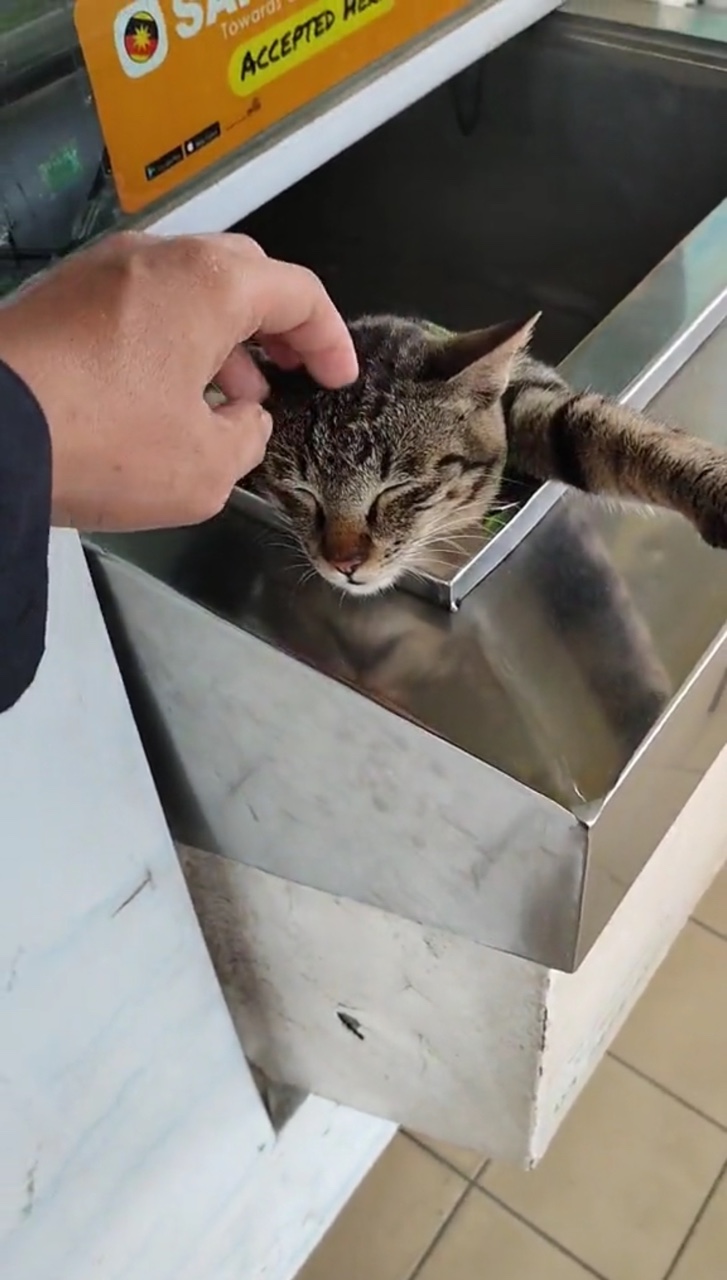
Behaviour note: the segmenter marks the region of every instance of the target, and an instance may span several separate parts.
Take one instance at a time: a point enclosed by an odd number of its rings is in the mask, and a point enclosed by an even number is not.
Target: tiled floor
[[[391,1144],[301,1273],[299,1280],[582,1280],[718,1280],[727,1277],[727,870],[712,888],[569,1117],[541,1166],[531,1175],[483,1162],[475,1155],[401,1134]]]

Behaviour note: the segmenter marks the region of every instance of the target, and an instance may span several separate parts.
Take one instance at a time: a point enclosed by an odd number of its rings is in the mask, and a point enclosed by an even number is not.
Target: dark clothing
[[[17,701],[33,681],[44,651],[48,594],[48,559],[51,503],[51,451],[49,431],[45,417],[35,398],[21,379],[0,360],[0,712],[5,711]]]

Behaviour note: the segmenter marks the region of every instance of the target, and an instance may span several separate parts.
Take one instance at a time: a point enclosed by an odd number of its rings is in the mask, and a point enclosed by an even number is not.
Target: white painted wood
[[[482,1150],[486,1154],[527,1165],[538,1161],[567,1111],[727,855],[727,827],[722,800],[727,782],[727,749],[718,758],[576,974],[557,972],[353,901],[332,896],[223,858],[182,847],[182,862],[216,968],[248,1056],[272,1077],[388,1118],[426,1134]]]
[[[83,1280],[87,1277],[163,1280],[183,1274],[202,1280],[211,1275],[200,1241],[240,1205],[246,1174],[273,1136],[216,983],[136,733],[76,535],[58,532],[52,538],[48,649],[35,684],[16,707],[0,720],[0,1274],[14,1280]],[[244,1241],[245,1225],[238,1221],[238,1245]]]
[[[275,1143],[207,955],[134,726],[76,535],[58,532],[52,539],[48,650],[33,688],[0,722],[0,1276],[14,1280],[290,1280],[394,1132],[392,1125],[315,1098],[306,1100]]]
[[[727,815],[723,801],[727,784],[727,747],[718,757],[606,927],[597,944],[574,974],[553,973],[549,990],[547,1031],[542,1062],[542,1079],[533,1137],[533,1159],[540,1159],[565,1114],[599,1062],[704,893],[727,859]]]
[[[237,1200],[230,1201],[206,1233],[198,1239],[190,1257],[175,1276],[175,1280],[292,1280],[396,1131],[396,1126],[313,1096],[302,1105],[283,1130],[275,1147],[263,1154]]]

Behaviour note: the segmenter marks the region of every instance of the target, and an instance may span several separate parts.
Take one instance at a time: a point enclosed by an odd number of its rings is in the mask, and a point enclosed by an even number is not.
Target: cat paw
[[[701,515],[697,528],[703,540],[712,547],[722,549],[727,549],[727,512],[723,513],[715,513],[708,516]]]
[[[686,505],[681,508],[683,512],[696,528],[701,537],[708,545],[720,549],[727,549],[727,450],[704,442],[690,442],[685,439],[693,454],[692,465],[683,471],[681,478]]]
[[[711,485],[711,491],[705,499],[699,504],[694,521],[699,532],[704,541],[709,545],[716,548],[727,549],[727,467],[725,467],[725,482]]]

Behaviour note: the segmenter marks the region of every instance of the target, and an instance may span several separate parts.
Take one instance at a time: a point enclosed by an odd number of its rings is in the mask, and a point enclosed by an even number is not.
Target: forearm
[[[23,382],[0,358],[0,713],[12,706],[32,683],[44,651],[48,592],[48,552],[51,500],[51,452],[48,428],[43,412]]]

